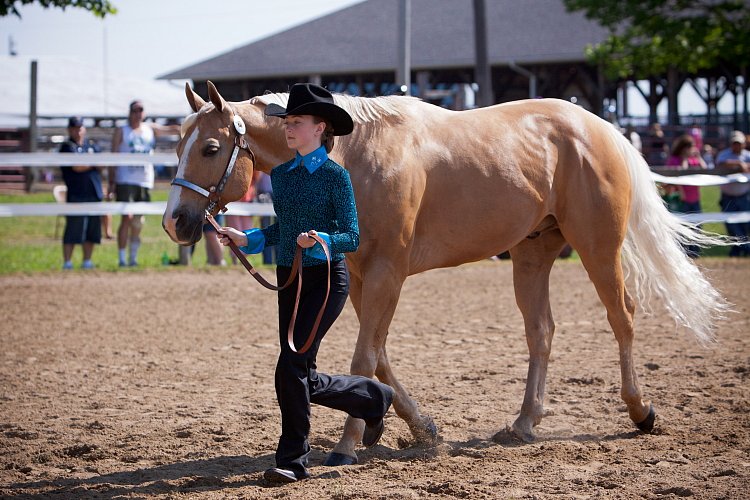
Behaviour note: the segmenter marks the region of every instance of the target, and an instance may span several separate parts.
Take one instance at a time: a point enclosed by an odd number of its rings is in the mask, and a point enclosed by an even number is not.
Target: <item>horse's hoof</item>
[[[510,435],[514,437],[516,441],[520,441],[527,444],[530,444],[536,441],[536,434],[534,434],[534,431],[527,431],[523,430],[520,426],[513,425],[508,427],[506,423],[505,429],[505,433]],[[502,433],[501,431],[494,435],[496,436]]]
[[[635,423],[638,429],[645,433],[650,433],[653,431],[656,414],[653,404],[651,404],[648,416],[642,421],[638,423]]]
[[[492,440],[499,444],[507,445],[530,444],[536,441],[536,437],[533,432],[529,432],[523,431],[514,426],[506,426],[506,428],[493,435]]]
[[[323,463],[324,466],[332,467],[346,465],[354,465],[358,463],[358,457],[335,452],[331,452]]]
[[[428,416],[422,416],[420,422],[421,425],[413,427],[412,432],[417,442],[425,444],[436,444],[438,440],[438,429],[432,418]]]

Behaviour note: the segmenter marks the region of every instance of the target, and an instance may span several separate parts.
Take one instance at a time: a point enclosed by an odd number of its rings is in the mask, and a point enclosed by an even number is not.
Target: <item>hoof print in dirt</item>
[[[66,448],[63,451],[64,455],[71,457],[80,457],[91,453],[98,448],[96,445],[82,444],[79,444]]]

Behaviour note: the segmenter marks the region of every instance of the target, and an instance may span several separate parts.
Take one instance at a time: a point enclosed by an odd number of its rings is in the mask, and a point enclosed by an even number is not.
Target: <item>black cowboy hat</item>
[[[288,115],[311,115],[321,117],[331,122],[335,136],[349,135],[353,129],[353,122],[351,116],[342,108],[334,104],[333,96],[329,91],[317,85],[308,83],[300,83],[292,86],[286,109],[276,104],[268,104],[265,110],[266,115],[284,118]]]

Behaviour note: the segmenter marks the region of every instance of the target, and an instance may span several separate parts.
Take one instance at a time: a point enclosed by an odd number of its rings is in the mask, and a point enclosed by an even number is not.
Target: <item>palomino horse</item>
[[[659,299],[675,319],[693,331],[700,342],[711,342],[713,327],[728,305],[683,251],[682,245],[722,243],[679,221],[664,208],[641,155],[609,123],[568,102],[550,99],[519,101],[470,111],[452,112],[410,97],[360,98],[336,94],[335,101],[352,115],[356,128],[350,136],[338,138],[331,156],[350,171],[358,210],[361,243],[357,252],[347,256],[351,277],[351,300],[361,325],[350,372],[379,379],[395,389],[394,408],[418,440],[433,440],[437,432],[431,418],[421,415],[416,404],[393,372],[385,349],[388,330],[406,277],[429,270],[482,260],[507,250],[511,252],[516,300],[523,315],[530,356],[527,383],[521,410],[510,431],[527,442],[534,438],[533,429],[542,419],[546,372],[555,327],[549,303],[549,272],[566,241],[576,250],[602,302],[619,347],[622,384],[621,393],[632,421],[645,432],[652,430],[655,413],[649,402],[644,402],[632,357],[636,300],[646,307],[653,298]],[[245,139],[253,153],[241,151],[219,203],[234,201],[244,194],[254,168],[267,173],[292,155],[285,142],[281,119],[264,117],[265,106],[273,101],[285,107],[288,94],[269,94],[238,103],[227,103],[209,81],[209,103],[186,87],[187,97],[195,113],[186,118],[178,148],[179,164],[176,177],[209,189],[221,180],[239,137]],[[199,240],[208,200],[192,190],[173,185],[162,225],[175,242],[186,246]],[[364,422],[349,417],[334,451],[356,459],[355,447],[361,438]],[[624,265],[631,280],[635,298],[626,290]],[[247,127],[237,132],[232,123],[238,115]]]

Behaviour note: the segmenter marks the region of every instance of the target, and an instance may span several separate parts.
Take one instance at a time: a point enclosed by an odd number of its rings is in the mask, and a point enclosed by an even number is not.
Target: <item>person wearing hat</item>
[[[294,85],[290,91],[287,108],[270,103],[265,109],[266,115],[283,119],[287,145],[296,152],[294,157],[270,171],[277,222],[263,229],[252,229],[242,232],[232,228],[222,228],[219,233],[221,243],[228,246],[230,239],[246,253],[259,253],[267,246],[277,245],[277,280],[284,284],[290,274],[296,246],[303,247],[303,284],[294,333],[295,344],[301,347],[310,332],[326,293],[327,264],[323,249],[310,235],[316,234],[329,245],[331,257],[330,292],[327,305],[312,346],[303,354],[295,353],[287,344],[286,333],[294,310],[296,295],[295,284],[279,292],[279,329],[281,350],[276,367],[275,386],[282,419],[281,434],[275,456],[277,466],[265,471],[264,478],[272,484],[286,483],[308,478],[307,459],[309,454],[310,402],[339,410],[366,421],[362,444],[369,447],[376,444],[383,433],[383,418],[393,400],[393,389],[368,377],[323,374],[316,370],[316,355],[322,339],[344,307],[349,292],[349,277],[344,254],[356,250],[360,241],[355,201],[348,171],[328,157],[334,143],[334,137],[350,134],[353,129],[352,119],[344,109],[336,105],[330,92],[319,86],[306,83]],[[356,458],[332,452],[329,464],[353,464]]]
[[[741,131],[736,130],[730,136],[730,148],[723,150],[717,155],[716,162],[717,167],[735,172],[746,173],[750,172],[750,151],[745,149],[746,137]],[[741,212],[750,211],[750,183],[731,183],[720,186],[721,192],[720,206],[723,212]],[[730,257],[750,257],[750,223],[726,223],[727,233],[732,236],[748,242],[739,246],[731,246]]]
[[[66,216],[66,223],[63,238],[63,269],[68,270],[73,269],[72,256],[75,244],[81,244],[83,251],[83,258],[82,269],[93,269],[94,265],[91,260],[95,244],[99,244],[101,240],[101,224],[99,216]],[[86,166],[73,166],[71,167],[61,167],[62,178],[67,188],[66,202],[99,202],[103,200],[102,181],[99,168]],[[99,152],[99,148],[93,143],[86,139],[86,129],[81,118],[77,116],[69,117],[67,130],[69,137],[59,148],[59,152],[68,153],[90,153]]]

